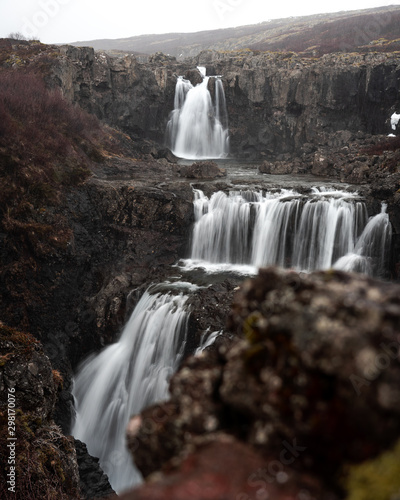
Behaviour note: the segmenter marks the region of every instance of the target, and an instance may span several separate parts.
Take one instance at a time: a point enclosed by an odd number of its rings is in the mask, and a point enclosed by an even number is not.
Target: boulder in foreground
[[[306,274],[269,268],[260,271],[259,276],[244,283],[236,297],[229,320],[229,330],[236,335],[231,344],[189,359],[172,379],[170,387],[171,400],[167,403],[152,406],[133,418],[128,428],[128,440],[135,462],[145,477],[160,470],[150,483],[154,487],[176,481],[189,462],[204,476],[206,467],[214,485],[216,474],[231,487],[248,464],[228,446],[222,447],[218,460],[221,466],[216,472],[212,459],[208,465],[200,460],[205,448],[223,442],[221,435],[228,435],[255,454],[260,462],[242,484],[244,498],[255,498],[262,481],[281,492],[268,491],[271,498],[280,498],[289,486],[298,498],[343,498],[342,477],[345,464],[360,463],[381,453],[392,446],[400,436],[399,382],[400,378],[399,350],[400,330],[400,287],[361,276],[334,271]],[[201,499],[233,498],[212,488],[208,494],[193,492],[190,498]],[[137,499],[150,486],[146,483],[138,493]],[[305,477],[314,485],[304,488]],[[249,484],[253,485],[252,495],[246,489]],[[158,498],[169,498],[165,492]]]

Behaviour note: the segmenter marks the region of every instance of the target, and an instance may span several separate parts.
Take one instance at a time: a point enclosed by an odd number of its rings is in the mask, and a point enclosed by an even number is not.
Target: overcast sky
[[[20,32],[29,38],[38,38],[45,43],[62,43],[107,38],[119,38],[147,34],[177,32],[190,32],[252,24],[278,18],[376,7],[388,5],[399,5],[400,1],[360,0],[341,0],[320,2],[313,0],[284,1],[280,0],[145,0],[136,1],[131,0],[0,0],[0,38],[5,37],[12,32]]]

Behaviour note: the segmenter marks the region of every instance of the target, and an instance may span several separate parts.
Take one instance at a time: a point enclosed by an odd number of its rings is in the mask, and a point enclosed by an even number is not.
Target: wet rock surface
[[[181,177],[185,177],[191,179],[204,179],[222,177],[226,176],[226,172],[225,169],[219,167],[215,162],[211,161],[204,161],[202,162],[196,162],[191,165],[185,165],[180,167],[178,171]]]
[[[81,498],[85,499],[100,498],[105,498],[105,497],[113,494],[114,492],[109,483],[107,475],[102,470],[99,465],[99,460],[88,453],[86,445],[77,439],[74,440],[79,471],[80,480]]]
[[[289,476],[279,475],[288,465],[300,475],[312,475],[322,486],[322,491],[332,498],[343,498],[339,478],[344,464],[363,461],[378,454],[393,444],[400,434],[398,402],[399,392],[399,329],[400,307],[398,286],[340,272],[319,272],[306,275],[269,268],[261,271],[258,277],[245,283],[235,298],[229,321],[229,331],[236,335],[229,345],[188,360],[170,382],[171,400],[166,404],[152,406],[133,419],[128,429],[128,442],[137,465],[146,477],[162,469],[162,476],[154,476],[154,481],[168,481],[171,466],[178,475],[184,470],[186,456],[194,451],[197,458],[199,443],[218,441],[220,432],[227,433],[253,449],[266,461],[275,461],[270,470],[276,470],[274,482],[281,478],[285,484]],[[143,486],[143,493],[154,483],[152,478],[148,485]],[[220,498],[216,496],[205,497],[200,494],[192,498]]]

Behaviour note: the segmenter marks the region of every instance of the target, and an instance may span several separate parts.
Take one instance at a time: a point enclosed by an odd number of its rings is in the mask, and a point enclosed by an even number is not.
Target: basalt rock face
[[[302,57],[293,53],[281,53],[259,52],[247,50],[228,52],[204,51],[194,58],[180,62],[158,53],[147,63],[139,63],[133,56],[115,57],[87,48],[64,46],[56,49],[60,54],[53,60],[50,80],[62,88],[66,96],[113,126],[117,126],[132,136],[149,137],[163,143],[169,114],[173,110],[175,87],[178,74],[191,79],[194,86],[199,82],[200,74],[195,68],[199,65],[206,67],[208,75],[222,75],[228,108],[231,154],[245,158],[275,158],[281,154],[300,155],[304,144],[327,147],[335,132],[344,131],[348,134],[383,134],[391,132],[389,118],[400,106],[400,65],[397,53],[378,53],[358,54],[338,53],[325,55],[319,58]]]
[[[302,58],[293,54],[253,53],[249,51],[227,54],[209,51],[184,64],[168,61],[153,61],[148,64],[139,64],[133,57],[113,58],[85,49],[63,47],[67,62],[64,73],[60,68],[60,81],[69,96],[113,125],[117,125],[130,133],[163,139],[168,114],[172,111],[176,77],[180,74],[191,77],[187,69],[198,64],[206,66],[208,74],[219,74],[223,76],[229,116],[231,149],[232,154],[247,157],[299,152],[304,143],[323,144],[327,142],[331,133],[341,130],[374,134],[389,132],[388,119],[399,104],[399,91],[400,65],[396,54],[330,54],[317,59]],[[199,83],[195,78],[193,84]]]
[[[330,134],[340,130],[346,130],[352,133],[362,132],[373,134],[390,132],[389,117],[400,103],[399,90],[400,63],[396,54],[329,54],[317,59],[300,57],[292,53],[255,53],[243,51],[238,53],[226,54],[209,51],[200,54],[195,60],[213,73],[223,75],[228,109],[232,154],[243,156],[275,155],[286,153],[298,153],[305,142],[316,145],[327,143]]]
[[[147,64],[140,64],[134,56],[111,57],[104,53],[95,51],[89,47],[80,47],[64,46],[57,49],[60,55],[53,62],[49,80],[62,88],[66,97],[100,118],[112,126],[117,127],[136,138],[146,137],[163,143],[167,116],[173,108],[176,75],[185,73],[191,66],[182,65],[162,54],[155,54]]]
[[[70,385],[73,368],[88,354],[115,340],[138,300],[134,291],[146,283],[163,281],[169,267],[184,255],[193,218],[192,191],[188,183],[177,178],[168,162],[156,162],[150,158],[144,161],[115,157],[97,165],[93,176],[84,184],[66,193],[61,206],[48,208],[66,219],[71,230],[71,237],[66,247],[51,255],[39,257],[33,254],[27,262],[21,260],[16,262],[11,243],[2,248],[2,272],[0,281],[2,297],[2,317],[10,326],[28,328],[36,338],[41,340],[54,368],[60,370],[65,377],[55,417],[65,432],[69,432],[72,404]]]
[[[148,63],[140,63],[131,55],[112,57],[102,52],[95,52],[91,47],[43,46],[40,55],[30,63],[33,67],[46,61],[48,82],[61,87],[66,97],[113,126],[117,126],[134,137],[147,137],[163,143],[169,114],[174,108],[175,85],[179,75],[191,79],[193,86],[199,82],[200,74],[196,69],[197,65],[205,66],[209,75],[222,75],[228,108],[231,154],[245,158],[275,158],[281,154],[302,155],[304,145],[328,146],[334,132],[343,131],[347,134],[386,134],[391,132],[389,120],[392,113],[397,112],[400,104],[400,65],[397,53],[331,53],[318,58],[300,56],[290,52],[276,53],[246,50],[227,52],[205,51],[194,58],[178,62],[173,58],[159,54],[151,56]]]
[[[104,498],[114,493],[109,483],[107,475],[102,470],[99,465],[99,459],[91,456],[88,453],[86,445],[80,441],[75,439],[74,441],[79,469],[81,494],[83,499]]]
[[[398,401],[400,365],[399,358],[399,321],[400,317],[399,286],[340,272],[319,272],[308,275],[269,268],[261,271],[258,277],[245,283],[235,298],[229,321],[229,328],[236,338],[230,344],[188,360],[170,382],[171,401],[150,407],[131,420],[128,429],[128,441],[136,463],[145,476],[161,469],[162,473],[142,488],[143,493],[173,481],[191,467],[198,467],[201,474],[213,473],[210,465],[201,465],[203,452],[212,443],[224,443],[226,434],[243,443],[257,454],[261,463],[246,480],[243,489],[251,485],[254,489],[250,498],[257,498],[257,488],[271,484],[279,489],[295,483],[298,494],[305,476],[320,492],[307,488],[309,498],[343,498],[340,486],[340,474],[345,463],[361,462],[392,446],[400,434]],[[222,464],[219,477],[233,486],[237,475],[232,474],[226,479]],[[230,472],[243,464],[239,456],[236,463],[229,465]],[[220,498],[197,493],[192,498]],[[164,489],[160,498],[170,498]],[[232,452],[227,449],[226,461]]]

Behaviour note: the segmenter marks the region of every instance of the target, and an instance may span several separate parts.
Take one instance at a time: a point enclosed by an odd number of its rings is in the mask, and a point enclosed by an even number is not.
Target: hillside
[[[291,51],[316,56],[339,51],[349,52],[374,50],[395,51],[400,50],[400,6],[393,5],[388,7],[335,13],[273,20],[252,25],[193,33],[172,33],[153,35],[144,35],[112,40],[108,39],[76,42],[71,45],[78,46],[92,46],[95,50],[122,51],[147,54],[162,52],[180,58],[193,57],[203,50],[236,50],[246,48],[265,51]]]

